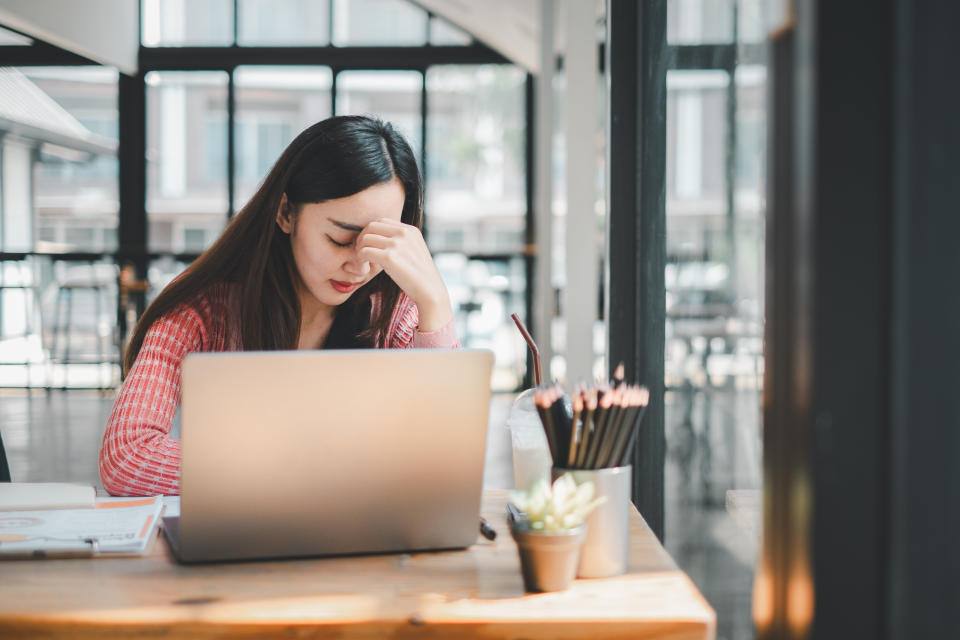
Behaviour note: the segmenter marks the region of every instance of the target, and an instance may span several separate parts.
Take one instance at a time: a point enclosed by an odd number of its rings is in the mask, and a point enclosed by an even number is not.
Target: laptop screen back
[[[419,550],[464,547],[476,540],[483,471],[493,358],[488,350],[457,349],[257,352],[192,354],[184,361],[182,380],[182,455],[180,547],[182,561],[195,561]]]

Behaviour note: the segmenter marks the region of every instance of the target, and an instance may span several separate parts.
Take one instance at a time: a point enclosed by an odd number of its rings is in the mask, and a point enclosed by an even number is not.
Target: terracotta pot
[[[586,536],[587,528],[586,524],[572,529],[555,532],[541,532],[530,529],[527,525],[512,523],[510,527],[512,537],[516,541],[526,590],[534,592],[560,591],[568,588],[575,578],[582,546]]]

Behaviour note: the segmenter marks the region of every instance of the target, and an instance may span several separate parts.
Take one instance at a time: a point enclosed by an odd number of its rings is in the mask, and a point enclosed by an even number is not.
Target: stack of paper
[[[77,489],[77,485],[61,485],[58,489],[50,484],[23,489],[22,485],[0,485],[0,558],[83,556],[103,554],[143,554],[152,538],[164,505],[160,496],[144,498],[109,498],[98,500]],[[50,508],[50,505],[73,505],[81,508]],[[80,487],[93,493],[92,487]],[[17,510],[9,510],[9,505],[14,505]]]

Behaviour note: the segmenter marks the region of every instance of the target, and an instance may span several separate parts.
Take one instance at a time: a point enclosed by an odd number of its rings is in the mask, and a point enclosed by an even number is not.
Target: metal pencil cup
[[[606,501],[595,508],[587,518],[587,534],[581,553],[577,574],[578,578],[598,578],[622,574],[627,571],[629,548],[629,510],[631,502],[631,489],[632,467],[626,466],[596,469],[567,469],[554,467],[552,473],[554,479],[567,472],[571,473],[578,484],[591,480],[595,488],[595,496],[606,496]]]

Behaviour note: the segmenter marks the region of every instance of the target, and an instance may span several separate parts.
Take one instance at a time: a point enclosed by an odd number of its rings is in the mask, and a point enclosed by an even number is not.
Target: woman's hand
[[[355,242],[359,258],[382,267],[387,274],[417,305],[419,312],[419,331],[426,332],[438,330],[446,326],[453,318],[448,292],[422,236],[418,228],[393,219],[381,218],[368,224],[358,236]]]

